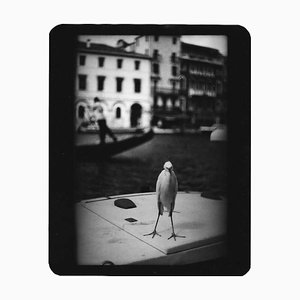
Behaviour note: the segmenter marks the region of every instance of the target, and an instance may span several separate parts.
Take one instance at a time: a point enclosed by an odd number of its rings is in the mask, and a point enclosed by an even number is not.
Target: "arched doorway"
[[[80,100],[76,102],[75,111],[75,126],[76,130],[83,126],[83,127],[88,125],[88,121],[89,109],[86,100],[82,99],[80,99]]]
[[[142,106],[139,104],[136,103],[131,106],[131,112],[130,119],[131,127],[137,127],[140,123],[140,121],[142,113]]]
[[[118,107],[116,109],[116,117],[115,115],[116,119],[120,119],[121,117],[121,109],[122,108]]]

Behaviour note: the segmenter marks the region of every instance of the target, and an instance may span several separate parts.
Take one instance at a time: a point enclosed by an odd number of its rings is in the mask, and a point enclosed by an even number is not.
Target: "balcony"
[[[182,80],[182,76],[181,78],[179,74],[179,76],[175,76],[173,74],[171,78],[169,78],[169,82],[171,83],[176,82],[180,82],[178,81]]]
[[[162,60],[162,55],[158,54],[153,54],[152,59],[154,62],[161,62]]]
[[[189,91],[189,95],[191,96],[195,95],[196,96],[201,96],[216,97],[217,95],[218,94],[214,91],[206,91],[202,89],[196,89],[190,88]]]
[[[156,93],[159,94],[169,94],[178,95],[183,91],[180,89],[176,89],[161,87],[156,87]],[[152,87],[151,89],[152,95],[154,92],[154,87]]]
[[[162,77],[158,74],[156,74],[152,72],[151,76],[151,80],[155,81],[159,81],[161,78]]]
[[[215,77],[215,73],[211,71],[207,71],[198,69],[190,69],[190,74],[195,75],[206,77],[213,78]]]
[[[178,64],[180,62],[179,57],[174,56],[170,56],[170,62],[176,64]]]

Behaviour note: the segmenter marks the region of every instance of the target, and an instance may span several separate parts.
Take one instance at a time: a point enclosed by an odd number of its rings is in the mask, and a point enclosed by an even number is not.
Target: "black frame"
[[[59,25],[51,30],[50,35],[49,114],[49,264],[52,271],[60,275],[204,275],[244,275],[250,268],[250,116],[250,34],[244,27],[237,25]],[[76,265],[73,190],[74,185],[73,174],[73,159],[74,155],[73,136],[73,118],[74,80],[76,63],[75,49],[76,37],[83,34],[112,35],[116,34],[133,35],[226,35],[228,39],[228,140],[228,247],[228,255],[220,259],[204,262],[187,267],[183,266],[80,266]]]

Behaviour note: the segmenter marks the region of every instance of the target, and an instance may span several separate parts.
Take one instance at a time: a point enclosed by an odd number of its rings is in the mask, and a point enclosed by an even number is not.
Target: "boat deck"
[[[203,261],[223,256],[225,249],[226,223],[226,201],[203,198],[199,192],[178,192],[173,217],[176,234],[185,236],[185,238],[168,239],[172,232],[170,218],[166,212],[161,216],[156,231],[162,236],[143,236],[153,231],[157,215],[156,193],[148,193],[125,195],[87,200],[82,201],[76,205],[77,223],[77,244],[78,261],[79,265],[101,265],[107,261],[117,265],[132,264],[185,264]],[[124,209],[114,206],[114,201],[120,198],[126,198],[135,202],[136,208]],[[136,219],[131,222],[127,221],[128,218]]]

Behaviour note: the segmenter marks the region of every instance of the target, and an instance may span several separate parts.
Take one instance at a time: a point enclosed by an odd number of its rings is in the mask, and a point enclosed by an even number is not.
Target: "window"
[[[122,86],[123,78],[118,77],[116,78],[117,88],[117,92],[121,92],[122,90]]]
[[[146,35],[145,37],[145,41],[147,41],[148,43],[149,39],[149,36]]]
[[[172,66],[172,76],[177,76],[177,67],[176,66]]]
[[[136,93],[140,93],[141,91],[141,79],[134,79],[134,89]]]
[[[176,54],[174,51],[171,56],[171,62],[173,62],[174,63],[176,59]]]
[[[140,65],[140,61],[135,61],[135,70],[139,70]]]
[[[85,109],[81,104],[78,109],[78,117],[81,119],[83,119],[85,114]]]
[[[97,83],[98,91],[103,91],[104,87],[104,83],[105,77],[103,76],[97,76]]]
[[[85,61],[86,57],[87,56],[81,55],[79,57],[79,64],[81,65],[85,65]]]
[[[149,55],[149,49],[145,49],[145,54],[148,55]]]
[[[86,90],[86,82],[87,76],[85,75],[78,75],[79,81],[79,90]]]
[[[98,60],[98,65],[99,67],[103,67],[104,65],[104,57],[99,57]]]
[[[177,41],[177,39],[178,38],[174,37],[173,37],[172,41],[173,39],[173,44],[176,45]]]
[[[119,107],[117,107],[116,112],[116,118],[119,119],[121,118],[121,108]]]
[[[159,74],[159,64],[155,63],[153,65],[153,73],[155,74]]]
[[[156,58],[157,58],[159,54],[157,49],[154,49],[153,53],[153,57]]]
[[[118,59],[117,62],[117,67],[118,69],[122,68],[122,64],[123,60],[122,59]]]
[[[154,41],[157,42],[159,41],[159,36],[155,35],[154,37]]]

